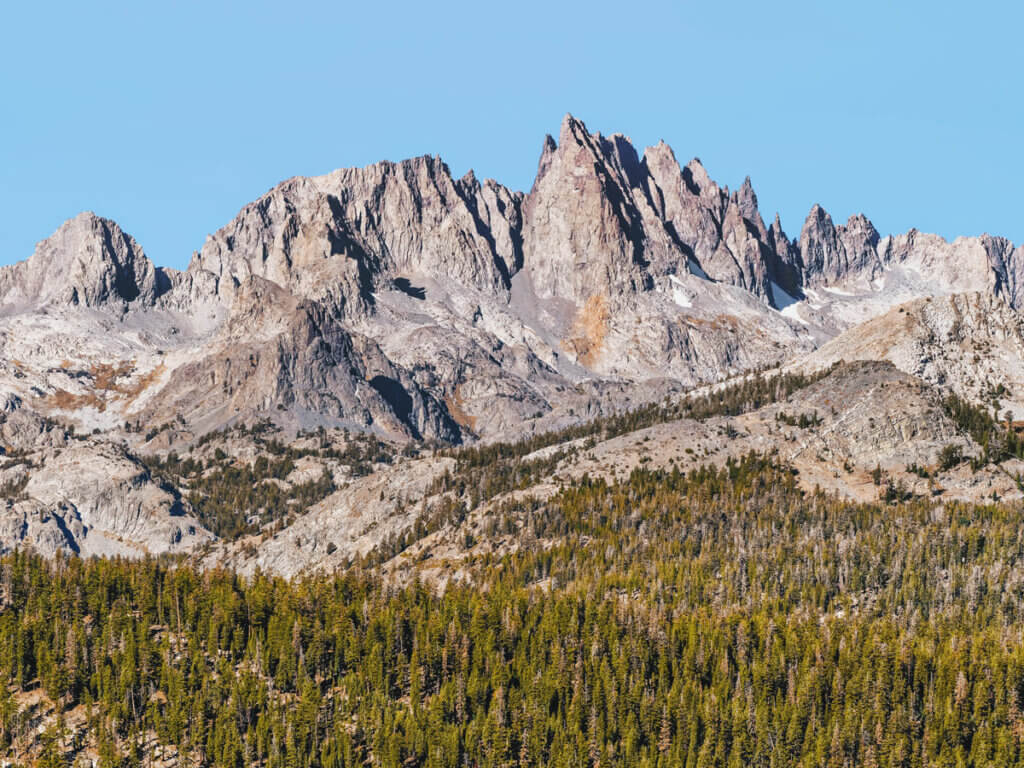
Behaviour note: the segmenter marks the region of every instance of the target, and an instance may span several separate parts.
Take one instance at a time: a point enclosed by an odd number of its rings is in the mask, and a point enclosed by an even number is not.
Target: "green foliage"
[[[202,523],[219,537],[231,540],[259,530],[263,524],[284,519],[289,512],[300,512],[333,492],[336,484],[326,470],[317,479],[295,484],[280,483],[295,469],[295,461],[288,457],[273,461],[262,455],[248,465],[225,461],[204,471],[202,463],[191,458],[181,460],[173,453],[164,460],[150,459],[149,464],[153,473],[176,478],[178,486],[187,489],[187,498]]]
[[[515,443],[494,443],[443,452],[457,459],[457,471],[444,475],[430,490],[431,494],[451,492],[468,497],[470,509],[500,494],[527,488],[554,471],[562,460],[578,451],[592,448],[597,439],[608,439],[659,424],[686,418],[702,420],[717,416],[738,415],[787,398],[793,393],[827,376],[834,370],[835,366],[809,375],[790,373],[769,377],[757,374],[699,397],[687,397],[674,402],[651,403],[631,411],[597,419],[561,430],[540,434]],[[530,459],[529,455],[545,448],[587,438],[583,443]],[[812,416],[801,415],[799,422],[804,427],[817,426],[822,421],[816,412]],[[736,436],[734,427],[728,423],[725,428],[727,437]]]
[[[769,456],[752,454],[721,467],[688,472],[637,470],[618,484],[586,478],[545,503],[509,510],[522,548],[503,557],[485,556],[464,564],[477,580],[438,592],[418,583],[389,587],[376,573],[357,570],[288,581],[257,573],[251,579],[152,560],[46,560],[21,552],[0,558],[0,580],[6,607],[0,614],[0,676],[17,688],[39,684],[67,709],[90,701],[89,736],[107,765],[152,764],[153,740],[213,766],[685,766],[940,766],[1021,765],[1024,589],[1017,574],[1024,554],[1024,519],[1019,505],[854,504],[798,490],[793,472]],[[32,730],[0,701],[0,743],[9,744]],[[55,759],[53,741],[46,733],[45,759]]]
[[[961,464],[964,460],[961,447],[955,444],[948,444],[941,449],[939,456],[939,468],[943,471],[947,471]]]
[[[776,419],[778,422],[797,427],[801,429],[807,429],[818,426],[822,423],[823,419],[818,414],[816,410],[810,415],[802,413],[797,417],[791,415],[783,411],[779,411],[776,415]]]
[[[24,474],[0,484],[0,499],[5,500],[18,500],[25,497],[25,491],[30,475],[26,471]]]
[[[915,475],[923,479],[928,479],[931,477],[931,473],[927,468],[920,465],[915,462],[913,462],[907,466],[907,472]],[[942,452],[940,452],[940,468],[945,469],[949,468],[942,466],[944,461]]]
[[[887,503],[891,503],[907,501],[913,498],[914,494],[906,488],[902,481],[893,482],[890,478],[886,484],[882,494],[882,499]]]
[[[876,465],[876,467],[872,470],[871,475],[873,484],[877,486],[881,485],[883,474],[880,465]]]
[[[961,430],[970,436],[982,449],[982,455],[976,459],[972,459],[972,466],[976,469],[991,463],[1000,463],[1011,458],[1024,458],[1024,440],[1013,428],[1008,418],[1005,423],[1001,423],[983,407],[975,405],[951,393],[944,402],[945,411]],[[995,413],[998,409],[997,402],[992,409]]]
[[[296,462],[305,457],[335,460],[348,466],[352,475],[358,477],[371,473],[375,463],[390,463],[393,459],[393,451],[373,435],[358,435],[339,448],[330,444],[323,430],[312,434],[320,439],[316,447],[302,449],[287,445],[270,435],[276,429],[268,422],[260,422],[250,427],[242,426],[203,437],[197,446],[205,445],[218,436],[223,438],[235,431],[251,439],[256,447],[265,454],[246,464],[234,462],[220,447],[215,447],[213,459],[206,462],[193,456],[180,457],[173,451],[165,457],[148,457],[145,462],[154,474],[173,480],[176,486],[183,489],[202,523],[220,537],[230,540],[257,532],[266,524],[284,520],[291,513],[299,513],[337,490],[330,473],[325,471],[316,479],[294,484],[282,483],[296,467]]]

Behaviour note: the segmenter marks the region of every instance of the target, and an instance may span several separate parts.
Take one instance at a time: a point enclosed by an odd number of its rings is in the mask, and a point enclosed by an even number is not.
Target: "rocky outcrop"
[[[22,310],[48,305],[93,307],[112,305],[123,308],[128,303],[151,305],[161,293],[169,287],[170,280],[163,271],[156,269],[133,238],[123,232],[116,223],[89,213],[83,213],[66,222],[50,237],[40,243],[31,257],[25,261],[0,269],[0,309],[7,311]]]
[[[657,390],[640,384],[661,378],[688,387],[780,362],[914,295],[985,290],[1017,301],[1020,251],[996,237],[949,242],[915,232],[883,239],[863,215],[838,226],[816,205],[796,242],[788,239],[777,216],[767,227],[749,177],[733,192],[715,183],[697,158],[682,167],[664,142],[638,153],[626,136],[591,134],[580,120],[566,115],[557,140],[546,138],[532,191],[525,196],[471,174],[455,180],[440,158],[423,157],[285,181],[249,206],[208,240],[185,273],[155,270],[134,241],[112,223],[86,214],[67,223],[26,262],[0,272],[9,328],[0,330],[8,361],[13,390],[88,428],[108,429],[122,422],[163,424],[181,417],[198,433],[243,419],[268,418],[296,426],[343,425],[397,436],[455,441],[559,424],[610,408],[608,388],[580,393],[579,384],[592,379],[629,382],[637,394]],[[74,311],[81,307],[115,310],[86,322]],[[837,288],[803,302],[806,290]],[[129,372],[114,382],[106,371]]]
[[[434,483],[446,473],[455,469],[455,461],[448,457],[407,462],[355,481],[347,488],[332,495],[317,504],[284,531],[273,536],[241,540],[212,553],[206,560],[207,565],[227,566],[243,574],[251,574],[257,571],[277,573],[289,577],[316,570],[333,570],[407,535],[426,510],[425,501]],[[431,502],[440,506],[443,501],[435,496]]]
[[[278,417],[289,416],[292,424],[302,427],[344,426],[360,430],[374,428],[392,437],[460,442],[461,432],[444,407],[405,370],[390,361],[373,340],[346,330],[324,304],[299,298],[266,279],[249,277],[236,288],[230,321],[203,354],[175,369],[160,394],[153,398],[140,420],[151,423],[168,423],[181,416],[189,423],[213,427],[260,413]]]
[[[189,552],[215,539],[192,514],[188,503],[174,490],[153,477],[147,468],[120,446],[104,439],[79,437],[28,408],[15,397],[8,397],[0,417],[0,437],[4,458],[0,471],[0,552],[19,546],[29,546],[50,557],[59,550],[84,555],[140,555]]]
[[[646,269],[651,261],[664,261],[672,250],[667,232],[650,225],[653,211],[642,211],[644,174],[635,150],[624,137],[590,135],[582,123],[568,115],[563,123],[557,144],[549,135],[545,141],[536,179],[524,205],[524,263],[537,293],[543,298],[560,297],[581,305],[593,294],[606,296],[650,287]]]
[[[990,403],[994,392],[998,392],[1002,408],[1009,408],[1017,419],[1024,418],[1024,318],[1003,299],[988,293],[973,293],[918,299],[900,306],[842,333],[796,364],[810,371],[842,360],[889,361],[899,369],[930,383],[949,389],[971,400]]]
[[[915,231],[883,237],[862,214],[837,225],[823,208],[815,205],[794,242],[776,215],[767,226],[749,177],[735,190],[716,184],[698,158],[682,165],[664,142],[639,152],[624,135],[591,133],[580,120],[567,115],[556,138],[545,138],[534,184],[526,195],[468,173],[457,179],[438,157],[422,157],[283,181],[208,238],[185,272],[157,269],[117,224],[88,213],[69,220],[22,263],[0,269],[0,480],[9,502],[0,509],[0,548],[17,544],[98,554],[191,551],[210,539],[177,492],[151,476],[131,452],[184,450],[214,429],[269,420],[286,432],[337,427],[398,442],[510,440],[563,428],[797,359],[815,368],[843,359],[886,360],[927,382],[987,402],[1000,385],[1001,404],[1024,418],[1024,334],[1017,311],[1024,300],[1024,250],[996,237],[945,239]],[[813,453],[864,463],[888,455],[895,464],[926,459],[949,434],[945,421],[934,435],[926,422],[933,416],[915,385],[879,370],[869,370],[825,418],[833,437],[813,444]],[[413,519],[378,495],[422,494],[427,469],[407,489],[401,477],[358,484],[358,508],[339,495],[295,545],[279,546],[274,562],[299,558],[324,524],[346,530],[337,539],[337,558],[366,550],[345,519],[353,513],[396,533]],[[748,449],[770,450],[776,440],[773,419],[751,422]],[[817,480],[828,481],[828,472],[816,457],[806,465]],[[844,418],[841,411],[856,401],[860,416]],[[905,418],[900,397],[920,412]]]
[[[727,372],[774,362],[793,334],[783,321],[749,321],[770,330],[749,347],[729,324],[716,319],[724,313],[718,294],[690,312],[659,297],[670,277],[697,275],[752,292],[764,306],[798,291],[793,250],[780,229],[766,229],[749,179],[734,195],[714,184],[696,160],[684,172],[664,143],[640,156],[625,136],[590,134],[581,121],[567,115],[557,141],[547,138],[533,189],[525,196],[471,174],[455,180],[440,159],[426,157],[286,181],[252,204],[208,240],[161,306],[182,310],[214,302],[231,309],[215,340],[169,377],[168,397],[154,398],[150,412],[165,420],[181,410],[226,421],[256,412],[302,416],[297,423],[341,424],[446,440],[504,431],[530,415],[594,410],[590,395],[566,403],[565,386],[591,372],[637,380],[655,373],[703,383]],[[269,324],[247,296],[259,279],[267,285],[265,301],[282,308]],[[315,352],[296,341],[311,335],[328,341]],[[727,341],[723,355],[707,345],[709,335]],[[657,327],[653,337],[641,328],[649,317]]]
[[[788,291],[798,291],[793,269],[795,256],[780,229],[770,236],[757,207],[757,199],[749,179],[733,194],[715,184],[697,159],[681,169],[671,149],[664,142],[646,149],[641,159],[627,138],[618,134],[607,138],[589,134],[581,121],[566,115],[557,144],[550,136],[545,142],[536,181],[524,204],[524,248],[526,265],[540,293],[583,302],[592,294],[610,295],[648,290],[662,277],[687,271],[746,289],[773,306],[772,282]]]
[[[822,422],[808,431],[792,430],[798,446],[786,453],[788,459],[794,460],[812,452],[837,466],[850,462],[866,469],[879,464],[885,469],[902,469],[915,463],[922,466],[936,464],[941,448],[953,442],[970,452],[970,441],[961,435],[958,428],[943,410],[941,392],[914,376],[899,370],[888,360],[864,360],[838,366],[831,375],[794,395],[786,404],[766,410],[773,418],[776,412],[816,414]]]
[[[772,246],[773,262],[771,270],[777,285],[785,292],[787,298],[796,298],[802,296],[803,281],[803,264],[798,244],[790,241],[784,232],[778,213],[774,219],[768,230],[768,239]],[[780,299],[773,302],[776,307],[782,307],[784,299]]]
[[[1019,308],[1024,300],[1024,247],[1015,248],[1008,240],[988,235],[958,238],[951,242],[937,235],[923,233],[913,229],[903,234],[881,237],[871,222],[862,214],[851,216],[845,225],[834,225],[830,215],[819,205],[814,205],[804,224],[797,247],[801,264],[801,284],[807,287],[838,286],[850,281],[866,285],[891,269],[906,268],[918,274],[917,295],[935,295],[983,291],[1004,298],[1013,308]]]
[[[267,279],[304,298],[321,301],[349,316],[364,314],[373,305],[373,292],[402,276],[419,275],[454,280],[489,293],[507,294],[511,272],[522,262],[519,229],[521,197],[492,182],[481,184],[471,175],[456,181],[440,158],[422,157],[397,163],[385,162],[359,169],[343,169],[321,177],[290,179],[242,210],[235,220],[209,238],[190,266],[189,273],[208,272],[216,277],[218,294],[228,298],[237,285],[252,275]]]
[[[35,514],[52,516],[69,540],[68,547],[83,555],[139,555],[191,551],[215,538],[190,513],[188,505],[171,489],[163,487],[142,464],[111,445],[99,443],[77,443],[53,455],[41,457],[45,470],[31,474],[24,491]]]
[[[865,275],[870,280],[881,271],[882,265],[877,250],[880,238],[873,225],[862,215],[851,216],[845,226],[835,226],[830,215],[817,203],[812,209],[805,222],[799,240],[799,249],[803,270],[802,283],[807,286],[834,284],[855,273]]]
[[[525,198],[490,180],[480,183],[472,173],[456,181],[440,159],[428,157],[337,171],[322,177],[290,179],[244,209],[231,224],[211,236],[188,270],[213,274],[221,297],[250,275],[266,278],[304,297],[328,302],[350,316],[365,314],[373,303],[373,293],[397,278],[417,276],[449,280],[506,301],[511,277],[525,269],[539,297],[565,299],[581,306],[593,293],[607,296],[651,290],[656,277],[694,269],[715,280],[746,288],[771,304],[771,282],[795,292],[794,255],[780,228],[768,236],[749,178],[734,195],[713,183],[697,160],[682,170],[666,144],[647,149],[641,158],[626,136],[591,134],[580,120],[566,115],[557,141],[546,138],[533,188]]]

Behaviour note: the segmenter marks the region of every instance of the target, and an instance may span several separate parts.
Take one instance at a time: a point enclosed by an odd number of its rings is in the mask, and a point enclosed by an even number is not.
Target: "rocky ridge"
[[[841,360],[886,360],[927,382],[977,399],[999,383],[1014,414],[1024,406],[1019,321],[1024,249],[990,235],[951,241],[918,232],[884,236],[861,214],[838,226],[821,206],[813,207],[797,238],[790,241],[777,215],[767,227],[750,179],[733,191],[714,182],[697,158],[682,165],[664,142],[638,153],[626,136],[593,134],[577,119],[567,115],[556,138],[544,139],[534,186],[525,195],[471,174],[455,179],[440,157],[423,157],[285,181],[240,211],[234,220],[209,237],[184,273],[157,267],[116,223],[87,213],[68,221],[26,260],[0,270],[0,389],[18,418],[59,425],[22,449],[7,445],[10,460],[28,450],[41,469],[23,480],[4,540],[89,552],[88,531],[106,531],[132,552],[189,549],[211,540],[176,497],[147,474],[134,457],[185,450],[216,429],[269,420],[288,433],[322,428],[372,433],[388,441],[458,443],[515,439],[581,423],[758,370],[787,365],[809,370]],[[89,437],[54,447],[44,435],[72,429]],[[27,523],[29,507],[54,525]],[[83,481],[53,482],[79,473]]]

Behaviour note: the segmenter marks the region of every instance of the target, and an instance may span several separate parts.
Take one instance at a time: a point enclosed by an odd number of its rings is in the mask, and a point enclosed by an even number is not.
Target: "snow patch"
[[[683,308],[691,308],[693,305],[692,298],[683,288],[683,283],[674,275],[669,275],[670,282],[672,283],[672,295],[673,299],[677,305]]]
[[[685,293],[678,289],[673,289],[673,299],[677,305],[683,308],[691,308],[693,305],[691,300]]]
[[[825,291],[832,294],[842,296],[852,297],[858,294],[851,292],[838,288],[825,286],[823,289]]]
[[[799,303],[793,303],[786,306],[780,310],[780,314],[788,318],[796,321],[804,325],[809,325],[808,321],[799,315]]]

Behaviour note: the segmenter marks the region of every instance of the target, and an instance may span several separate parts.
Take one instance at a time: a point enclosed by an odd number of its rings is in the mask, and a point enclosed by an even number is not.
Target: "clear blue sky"
[[[286,177],[426,153],[441,155],[459,176],[469,169],[525,191],[532,181],[544,133],[556,133],[566,111],[581,117],[592,131],[627,133],[640,148],[664,138],[682,161],[699,155],[714,178],[734,188],[750,174],[767,219],[777,209],[790,236],[797,233],[811,204],[821,202],[838,220],[863,210],[883,233],[916,227],[949,237],[986,231],[1024,242],[1022,118],[1024,114],[1023,12],[1019,3],[871,2],[479,2],[250,2],[242,3],[8,3],[0,32],[0,263],[23,259],[65,219],[86,208],[118,221],[158,264],[183,267],[208,234],[228,222],[240,208]]]

